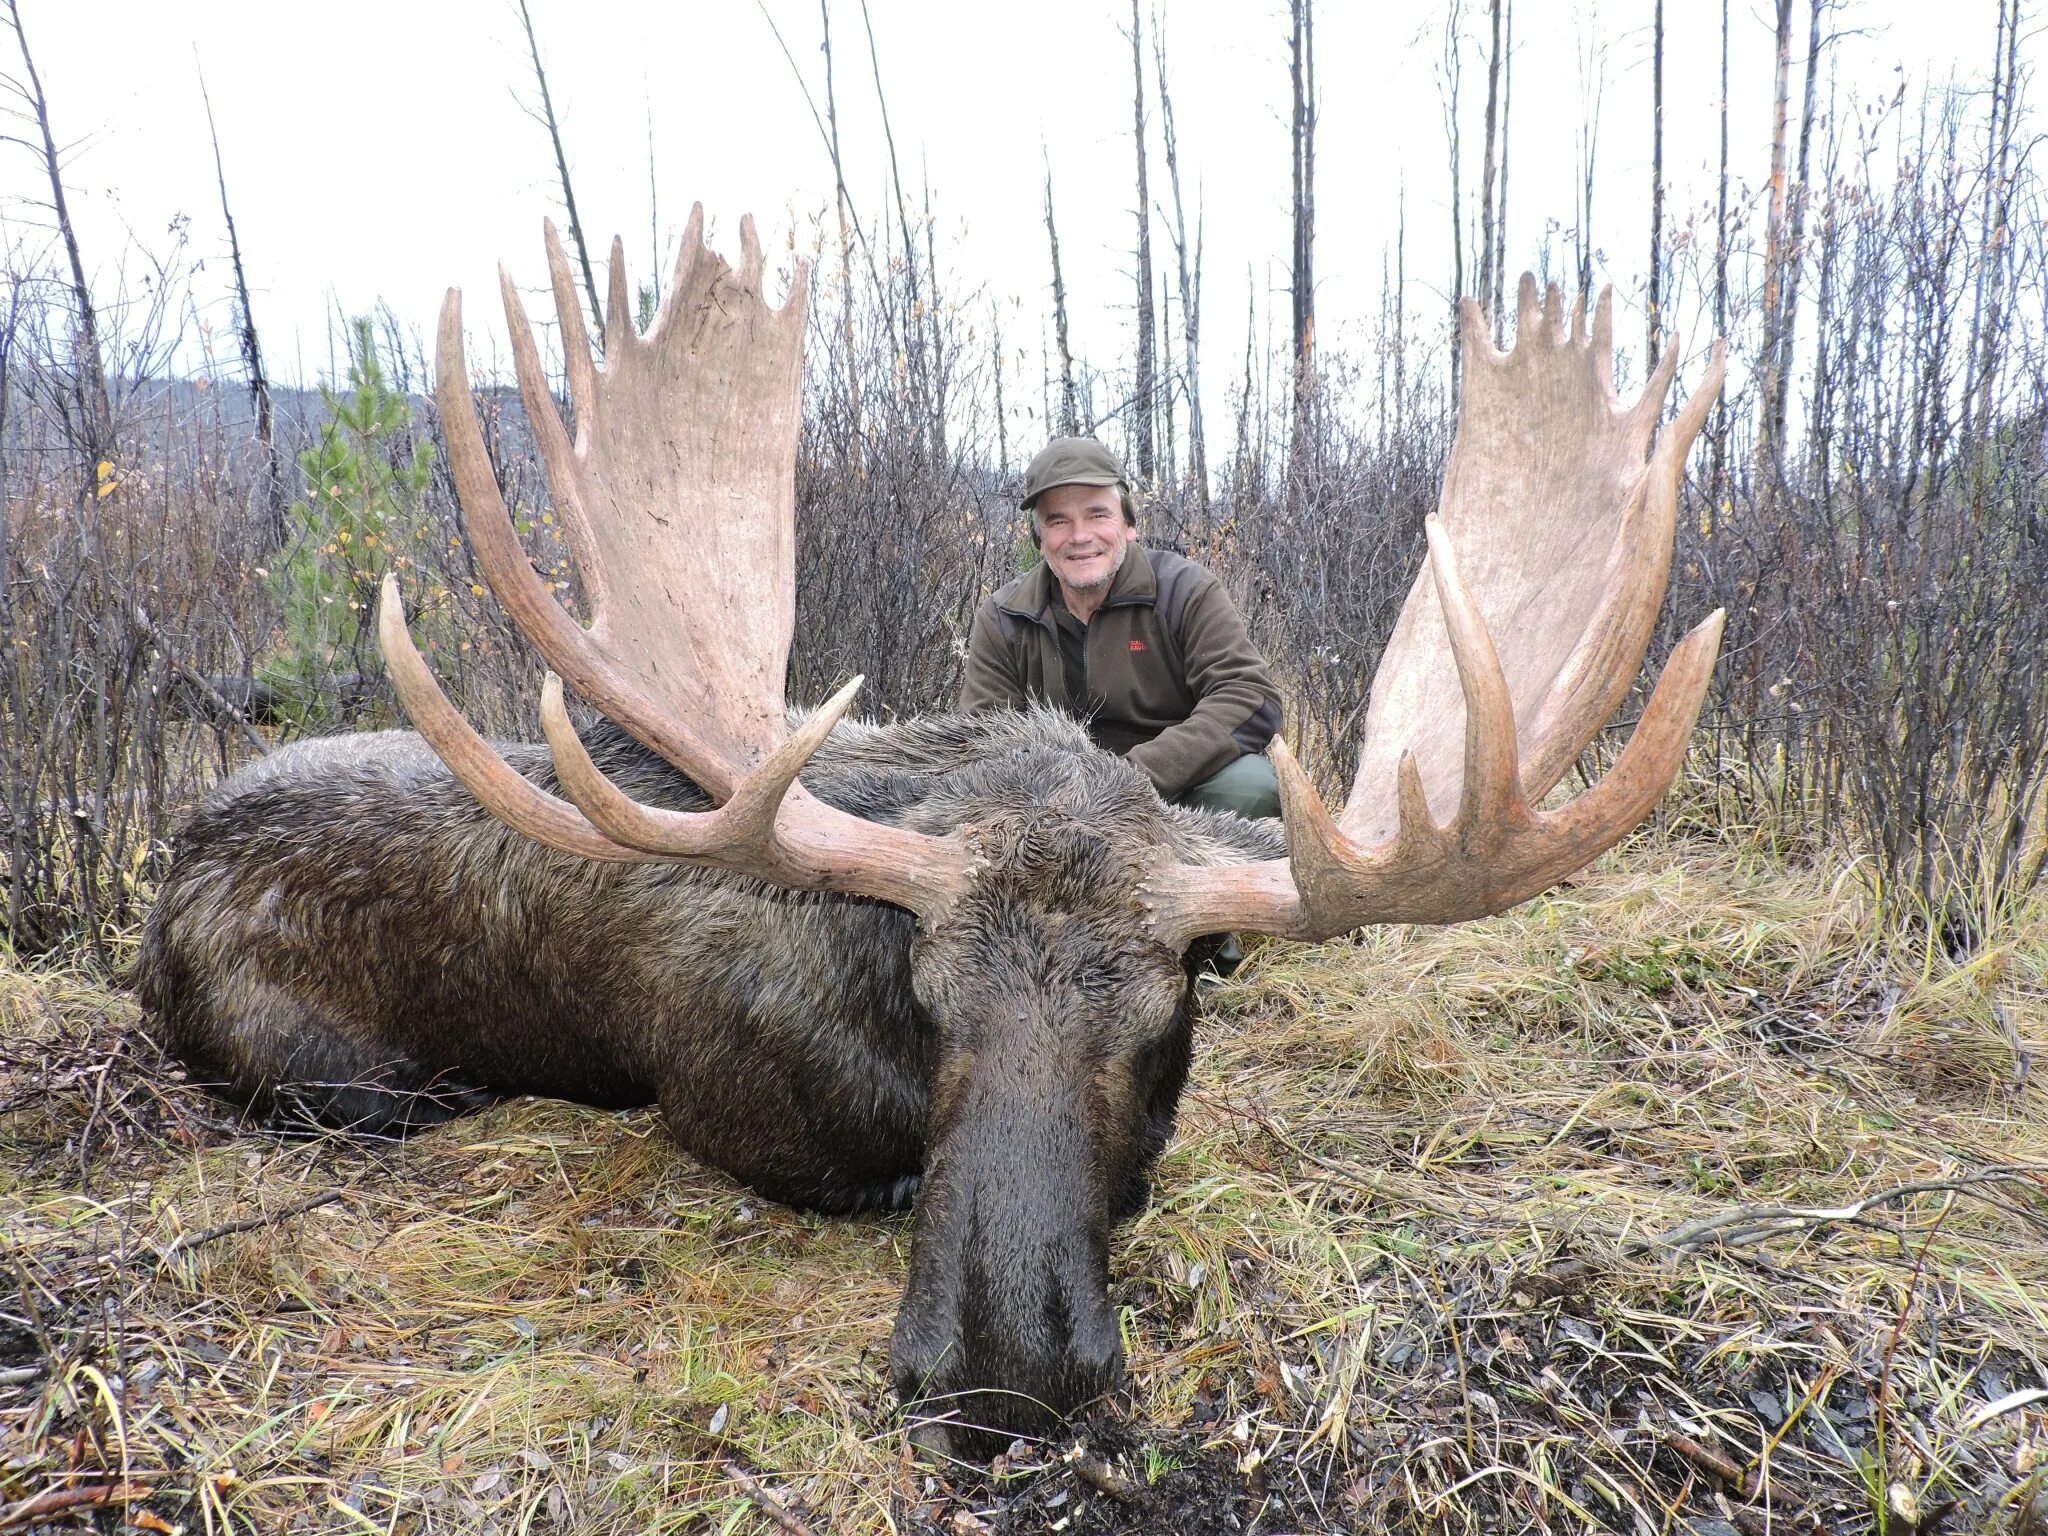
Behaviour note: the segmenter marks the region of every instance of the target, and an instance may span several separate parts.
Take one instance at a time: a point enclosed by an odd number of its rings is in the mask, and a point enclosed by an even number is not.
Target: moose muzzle
[[[1107,1245],[1111,1219],[1096,1137],[1090,1133],[1086,1090],[1073,1082],[1049,1084],[1040,1063],[983,1056],[956,1076],[926,1168],[909,1276],[892,1343],[891,1364],[896,1389],[913,1418],[913,1439],[931,1453],[982,1461],[1020,1436],[1041,1436],[1121,1383],[1124,1357],[1116,1317],[1107,1294]]]

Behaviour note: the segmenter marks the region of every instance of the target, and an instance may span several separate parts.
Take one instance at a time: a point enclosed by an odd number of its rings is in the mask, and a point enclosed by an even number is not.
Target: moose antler
[[[603,367],[594,365],[572,276],[552,222],[545,234],[577,428],[573,444],[553,403],[522,302],[508,274],[499,273],[521,395],[594,617],[585,630],[559,605],[527,560],[501,498],[473,406],[463,351],[460,292],[450,289],[441,311],[436,390],[453,476],[484,580],[552,668],[542,698],[543,723],[567,802],[545,792],[506,764],[449,703],[409,637],[394,577],[384,580],[379,637],[408,716],[464,785],[496,817],[536,840],[588,858],[690,861],[750,874],[787,886],[877,897],[931,918],[951,904],[972,862],[964,844],[867,821],[816,801],[795,778],[851,702],[857,678],[792,735],[786,730],[783,683],[794,618],[794,478],[808,269],[800,262],[788,301],[777,311],[762,296],[763,257],[751,219],[741,221],[742,261],[736,272],[703,244],[701,204],[693,210],[671,286],[645,336],[635,334],[620,242],[613,244]],[[563,708],[562,680],[720,802],[717,810],[692,814],[636,804],[608,781],[587,754]]]
[[[1458,427],[1438,512],[1427,521],[1428,560],[1411,590],[1375,677],[1356,778],[1342,814],[1334,819],[1282,740],[1272,743],[1290,857],[1235,867],[1159,866],[1147,891],[1155,930],[1176,947],[1203,933],[1240,929],[1314,940],[1382,922],[1447,923],[1493,914],[1526,899],[1591,861],[1637,825],[1677,777],[1717,654],[1723,614],[1712,614],[1677,645],[1623,754],[1600,783],[1555,811],[1535,809],[1626,695],[1640,668],[1669,574],[1681,466],[1723,381],[1725,347],[1716,342],[1704,381],[1670,424],[1655,430],[1678,356],[1671,347],[1634,406],[1622,408],[1613,389],[1611,294],[1602,293],[1588,334],[1582,298],[1566,331],[1559,289],[1551,285],[1540,308],[1533,277],[1521,279],[1515,345],[1505,354],[1492,347],[1477,303],[1462,306],[1463,386]]]

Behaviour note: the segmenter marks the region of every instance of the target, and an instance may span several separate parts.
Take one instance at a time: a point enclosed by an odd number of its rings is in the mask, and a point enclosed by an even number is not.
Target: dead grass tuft
[[[512,1103],[401,1145],[256,1136],[184,1084],[136,1032],[133,1004],[80,973],[0,971],[0,1529],[118,1515],[142,1530],[971,1532],[1242,1529],[1362,1531],[2024,1531],[2048,1461],[2048,1098],[2034,1065],[2048,1046],[2048,913],[2016,913],[1964,962],[1877,933],[1857,883],[1741,845],[1668,833],[1643,840],[1543,901],[1467,929],[1385,931],[1312,950],[1269,944],[1212,996],[1195,1077],[1150,1207],[1117,1237],[1113,1261],[1133,1367],[1130,1397],[1084,1431],[1085,1452],[1021,1445],[987,1473],[940,1476],[906,1458],[885,1387],[886,1341],[912,1229],[904,1219],[825,1221],[772,1207],[673,1150],[651,1117]]]

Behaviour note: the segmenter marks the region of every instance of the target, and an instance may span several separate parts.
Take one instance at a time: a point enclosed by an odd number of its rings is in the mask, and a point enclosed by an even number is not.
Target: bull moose
[[[232,776],[184,827],[137,965],[143,1005],[172,1051],[253,1110],[392,1132],[434,1122],[498,1094],[546,1094],[610,1107],[655,1103],[683,1148],[773,1199],[829,1212],[915,1207],[915,1239],[891,1348],[892,1378],[931,1445],[965,1455],[1051,1426],[1116,1383],[1123,1363],[1106,1268],[1112,1226],[1141,1206],[1189,1068],[1201,941],[1233,930],[1317,941],[1375,923],[1451,923],[1503,911],[1580,868],[1639,824],[1679,771],[1719,646],[1718,612],[1679,641],[1619,761],[1576,800],[1538,808],[1636,680],[1667,582],[1681,467],[1723,376],[1718,345],[1700,390],[1659,430],[1675,348],[1630,407],[1615,398],[1610,296],[1572,311],[1523,277],[1513,349],[1497,351],[1472,300],[1464,308],[1462,410],[1427,553],[1376,674],[1351,795],[1334,818],[1282,741],[1272,745],[1285,811],[1280,825],[1173,807],[1075,723],[1047,712],[928,717],[879,726],[845,718],[859,678],[809,714],[785,709],[783,677],[794,620],[794,483],[808,271],[774,308],[750,220],[736,270],[704,246],[699,208],[652,326],[638,335],[616,243],[602,362],[594,361],[560,240],[546,231],[576,431],[557,412],[517,289],[500,273],[521,394],[594,616],[585,628],[556,601],[519,546],[473,413],[457,291],[438,322],[437,393],[449,461],[478,561],[493,591],[551,667],[541,699],[546,745],[487,745],[448,702],[409,636],[394,579],[384,581],[379,637],[402,703],[416,729],[294,744]],[[578,734],[564,706],[564,682],[604,718]]]

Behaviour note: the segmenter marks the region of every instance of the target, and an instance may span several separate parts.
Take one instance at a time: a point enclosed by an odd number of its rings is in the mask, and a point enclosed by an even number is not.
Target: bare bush
[[[1754,461],[1735,424],[1773,407],[1748,395],[1731,401],[1712,460],[1732,466],[1725,483],[1695,479],[1681,533],[1678,584],[1688,610],[1715,601],[1729,608],[1730,627],[1713,719],[1753,789],[1810,808],[1823,835],[1841,833],[1870,857],[1895,908],[1923,913],[1953,937],[1968,938],[1987,906],[2029,889],[2042,873],[2037,827],[2048,776],[2048,532],[2044,520],[2048,299],[2037,185],[1999,187],[1993,157],[1970,167],[1960,93],[1931,96],[1885,156],[1866,138],[1852,173],[1840,173],[1809,203],[1808,290],[1814,294],[1803,433],[1785,449],[1782,470]],[[2002,237],[1986,241],[1980,217],[1987,195],[2011,207]],[[1993,332],[1979,300],[1988,287],[2004,296],[2004,322]]]
[[[896,282],[845,287],[820,277],[812,313],[805,410],[797,467],[798,619],[791,663],[791,698],[815,701],[854,673],[866,675],[861,707],[884,717],[946,707],[958,690],[969,627],[980,599],[1010,574],[1014,501],[1002,498],[995,468],[991,367],[957,307],[939,305],[912,267]]]

